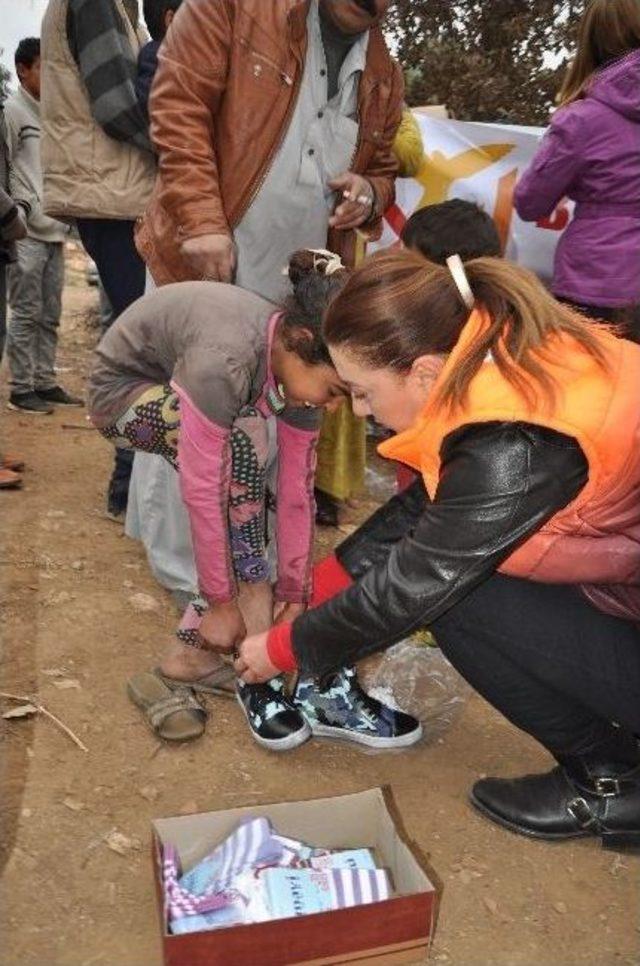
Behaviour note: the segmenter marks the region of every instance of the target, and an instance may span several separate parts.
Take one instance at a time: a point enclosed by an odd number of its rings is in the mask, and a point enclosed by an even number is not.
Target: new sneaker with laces
[[[255,741],[264,748],[275,751],[288,751],[306,742],[311,736],[311,730],[305,719],[285,693],[283,678],[277,677],[263,684],[248,685],[239,680],[236,685],[236,689],[238,701],[244,712]]]
[[[410,715],[385,705],[365,692],[360,685],[354,668],[344,668],[330,677],[322,686],[312,679],[299,679],[293,694],[293,702],[306,720],[314,736],[349,741],[372,748],[389,749],[411,746],[422,738],[422,727],[419,721]]]

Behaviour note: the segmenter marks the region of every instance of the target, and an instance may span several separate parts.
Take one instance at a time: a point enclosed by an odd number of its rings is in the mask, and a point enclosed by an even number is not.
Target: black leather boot
[[[559,757],[559,765],[548,773],[508,780],[489,778],[476,782],[469,797],[474,807],[491,820],[517,833],[547,840],[560,840],[585,836],[601,837],[603,847],[618,850],[640,850],[640,764],[623,763],[597,763],[590,757]]]

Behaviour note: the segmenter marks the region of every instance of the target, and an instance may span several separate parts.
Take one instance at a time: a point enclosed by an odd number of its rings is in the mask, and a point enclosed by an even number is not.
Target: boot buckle
[[[594,825],[598,824],[598,820],[593,814],[589,805],[585,799],[581,797],[577,797],[567,802],[567,810],[572,817],[578,824],[581,828],[586,829]]]
[[[592,780],[596,793],[602,797],[614,797],[622,793],[621,783],[617,778],[609,777],[599,777]]]

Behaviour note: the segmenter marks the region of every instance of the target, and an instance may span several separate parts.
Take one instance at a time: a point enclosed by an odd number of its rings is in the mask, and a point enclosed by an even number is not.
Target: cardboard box
[[[437,880],[418,846],[407,837],[390,789],[376,788],[352,795],[248,807],[157,820],[153,823],[155,875],[163,938],[165,966],[284,966],[352,963],[358,966],[425,962],[435,927],[439,895]],[[164,842],[176,846],[184,870],[191,868],[234,830],[240,820],[247,816],[268,816],[278,833],[297,838],[317,847],[334,848],[368,847],[375,851],[377,862],[391,872],[395,897],[378,903],[295,918],[173,936],[168,931],[163,904],[161,846]]]

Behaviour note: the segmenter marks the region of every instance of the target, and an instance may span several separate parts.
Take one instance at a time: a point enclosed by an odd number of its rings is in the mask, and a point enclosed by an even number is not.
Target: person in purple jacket
[[[576,202],[575,216],[561,238],[556,253],[552,290],[559,300],[575,304],[585,315],[599,320],[624,323],[628,334],[638,342],[640,323],[640,6],[639,0],[591,0],[579,27],[577,52],[569,68],[558,98],[560,105],[534,159],[516,187],[514,202],[520,218],[530,222],[549,216],[564,196]]]

